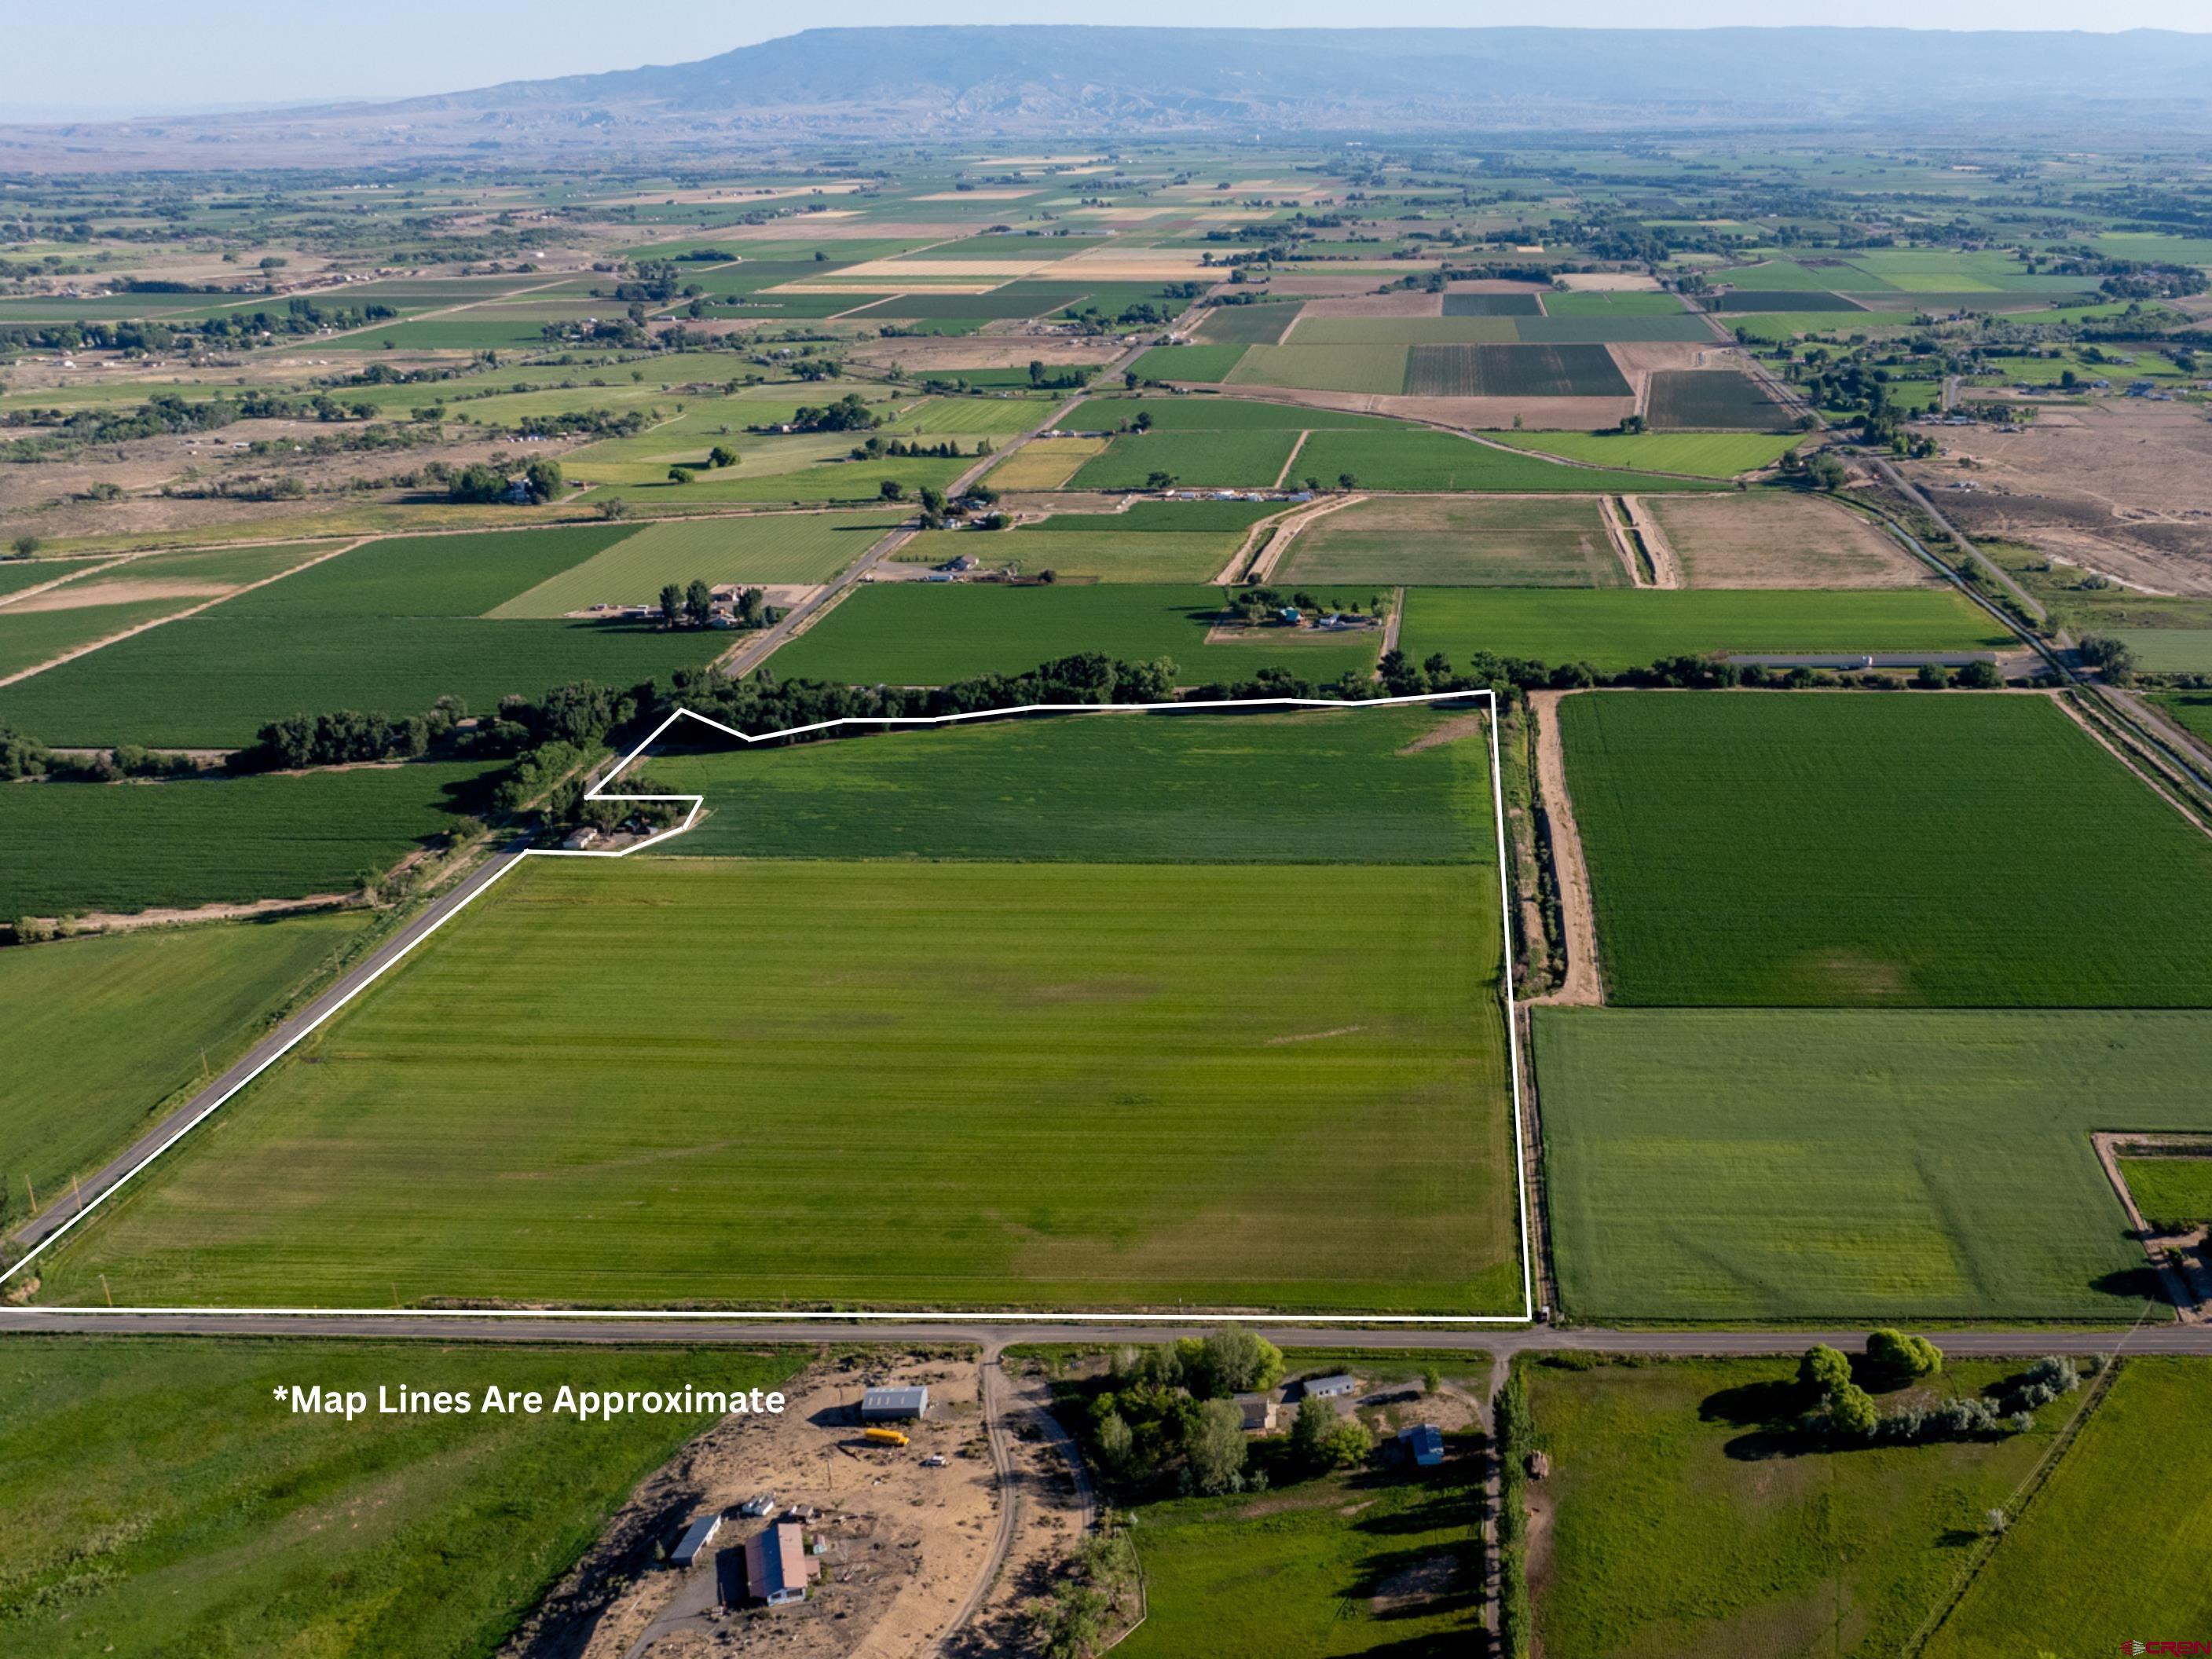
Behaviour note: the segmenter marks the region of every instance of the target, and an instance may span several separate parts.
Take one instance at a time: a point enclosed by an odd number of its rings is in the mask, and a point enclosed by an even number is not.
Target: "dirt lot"
[[[1599,966],[1592,890],[1568,786],[1558,708],[1563,693],[1540,690],[1529,693],[1530,710],[1536,719],[1539,786],[1548,821],[1559,894],[1567,972],[1559,988],[1546,996],[1528,1000],[1590,1006],[1603,1002],[1603,985]]]
[[[988,1560],[997,1528],[998,1480],[981,1433],[975,1358],[908,1357],[886,1366],[872,1356],[817,1364],[790,1384],[788,1409],[780,1418],[730,1418],[694,1442],[636,1492],[598,1546],[563,1582],[505,1651],[509,1659],[672,1659],[763,1652],[806,1659],[906,1659],[927,1651],[973,1589]],[[718,1584],[740,1591],[744,1541],[767,1523],[735,1516],[737,1505],[763,1492],[805,1513],[808,1543],[824,1542],[821,1578],[805,1602],[775,1609],[735,1610],[716,1606]],[[931,1411],[903,1451],[864,1447],[855,1407],[865,1386],[917,1383],[931,1388]],[[729,1515],[712,1554],[686,1572],[651,1565],[653,1540],[670,1540],[696,1516],[720,1510]],[[943,1455],[946,1467],[924,1468],[928,1455]]]
[[[1680,560],[1687,586],[1711,588],[1873,588],[1913,586],[1941,580],[1888,537],[1848,509],[1814,495],[1761,494],[1641,497],[1643,509],[1654,517]]]
[[[1946,434],[1940,460],[1911,465],[1910,474],[1966,534],[2008,539],[2155,593],[2212,595],[2212,425],[2197,406],[2112,398],[2075,408],[2045,409],[2037,421],[2014,434],[1979,428]],[[1972,492],[1946,488],[1962,480],[1978,484]]]
[[[1002,1569],[953,1650],[963,1659],[1025,1659],[1036,1651],[1025,1611],[1029,1602],[1048,1593],[1088,1528],[1093,1501],[1079,1453],[1051,1414],[1052,1385],[1041,1367],[1032,1371],[1024,1361],[1006,1361],[1003,1416],[1012,1451],[1012,1487],[1018,1505],[1018,1525]]]

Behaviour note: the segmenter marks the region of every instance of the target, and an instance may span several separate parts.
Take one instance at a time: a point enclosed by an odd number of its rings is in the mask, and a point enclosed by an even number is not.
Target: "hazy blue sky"
[[[0,0],[0,121],[351,98],[384,98],[467,88],[495,82],[694,59],[816,24],[1107,21],[1095,6],[1039,6],[1032,0],[852,0],[824,8],[751,4],[622,9],[597,0],[380,0],[367,7],[266,0],[104,0],[77,5],[51,0]],[[1852,23],[1918,27],[2118,29],[2183,26],[2197,0],[2108,0],[2087,8],[2073,0],[1862,0],[1848,12]],[[1341,27],[1347,14],[1338,0],[1277,0],[1262,12],[1218,0],[1122,0],[1109,21],[1123,24]],[[1365,25],[1469,26],[1534,21],[1528,9],[1442,0],[1372,0],[1353,9]],[[1778,16],[1770,0],[1680,0],[1662,15],[1667,26],[1701,27],[1826,21],[1836,14]],[[1549,0],[1540,21],[1553,26],[1650,26],[1662,20],[1644,0]]]

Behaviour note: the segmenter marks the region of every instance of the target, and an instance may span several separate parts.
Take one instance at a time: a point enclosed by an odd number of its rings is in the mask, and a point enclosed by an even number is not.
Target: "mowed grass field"
[[[1931,1659],[1996,1659],[2024,1653],[2096,1653],[2112,1645],[2115,1633],[2201,1631],[2212,1623],[2212,1588],[2197,1567],[2212,1541],[2212,1367],[2201,1360],[2144,1358],[2127,1359],[2101,1404],[2046,1482],[1923,1650]]]
[[[472,762],[367,767],[313,774],[104,784],[19,784],[0,788],[0,836],[13,850],[0,868],[0,916],[52,916],[82,911],[128,912],[354,890],[368,872],[380,872],[453,827],[460,816],[485,810],[483,781],[505,762]]]
[[[0,951],[0,1006],[8,1010],[11,1059],[0,1078],[0,1164],[15,1205],[27,1206],[27,1177],[41,1206],[62,1195],[69,1176],[90,1172],[125,1142],[173,1092],[223,1069],[270,1017],[314,978],[333,967],[359,935],[367,918],[355,914],[329,913],[288,919],[101,936]]]
[[[895,514],[860,513],[774,514],[664,522],[640,529],[616,544],[490,609],[492,618],[557,617],[598,605],[653,604],[665,582],[688,586],[689,582],[812,585],[828,581],[902,520]]]
[[[1794,1433],[1809,1402],[1796,1384],[1795,1356],[1779,1359],[1699,1360],[1572,1368],[1523,1364],[1537,1440],[1551,1459],[1551,1475],[1528,1488],[1547,1513],[1543,1564],[1534,1583],[1536,1633],[1548,1652],[1603,1658],[1693,1654],[1717,1659],[1868,1659],[1905,1652],[1965,1566],[1964,1539],[1983,1528],[1989,1509],[2005,1506],[2081,1401],[2078,1393],[2043,1407],[2032,1430],[1989,1439],[1826,1450]],[[2021,1369],[2002,1362],[1954,1363],[1929,1385],[1878,1399],[1882,1408],[1980,1393]]]
[[[941,685],[994,672],[1019,672],[1059,657],[1094,650],[1135,662],[1169,658],[1177,665],[1179,684],[1197,684],[1246,678],[1267,666],[1284,666],[1316,683],[1373,665],[1380,647],[1380,630],[1342,634],[1263,628],[1227,641],[1208,643],[1207,634],[1224,604],[1224,590],[1209,586],[1125,584],[1084,586],[885,583],[860,589],[774,654],[773,671],[781,678],[812,678],[853,684]],[[1316,595],[1332,606],[1369,604],[1373,591]]]
[[[1495,868],[1457,866],[884,863],[652,859],[526,861],[55,1253],[46,1297],[123,1302],[352,1305],[481,1297],[613,1305],[1252,1306],[1351,1310],[1504,1311],[1518,1303],[1517,1238],[1504,1035],[1494,997],[1501,953]]]
[[[1600,960],[1611,1002],[1647,1005],[2212,1007],[2212,844],[2044,697],[2029,694],[1753,693],[1688,696],[1595,691],[1559,703],[1569,788],[1593,884]],[[1409,605],[1407,653],[1431,649],[1426,635],[1412,639],[1419,609]],[[1831,595],[1898,600],[1919,594]]]
[[[1487,738],[1461,710],[1350,709],[1245,714],[1098,714],[872,734],[824,743],[744,750],[690,722],[670,733],[708,747],[653,756],[649,775],[667,791],[705,794],[712,806],[694,829],[666,846],[671,855],[1297,864],[1494,862],[1494,818]]]
[[[1300,532],[1273,571],[1277,586],[1303,582],[1405,584],[1488,586],[1626,586],[1630,576],[1607,531],[1596,498],[1595,497],[1422,496],[1361,501],[1319,515]]]
[[[1294,479],[1314,477],[1331,486],[1348,473],[1360,489],[1428,492],[1474,491],[1586,494],[1625,491],[1636,493],[1717,488],[1718,484],[1658,475],[1564,465],[1537,455],[1516,453],[1444,432],[1414,428],[1314,430],[1290,470]]]
[[[9,1407],[0,1425],[0,1643],[18,1654],[220,1654],[242,1659],[369,1653],[465,1659],[495,1652],[556,1581],[592,1546],[633,1486],[711,1422],[707,1413],[627,1416],[591,1424],[547,1414],[297,1416],[271,1392],[294,1384],[367,1392],[373,1403],[379,1386],[466,1391],[479,1407],[487,1387],[540,1393],[549,1405],[561,1389],[776,1388],[797,1369],[798,1357],[769,1350],[666,1346],[574,1349],[277,1340],[9,1336],[0,1346]]]
[[[1541,1010],[1534,1024],[1534,1058],[1545,1107],[1547,1188],[1564,1300],[1579,1317],[1662,1319],[1994,1318],[2133,1319],[2153,1288],[2142,1254],[2089,1142],[2092,1130],[2212,1131],[2212,1107],[2200,1085],[2212,1017],[2197,1011]]]
[[[1950,651],[1999,648],[2010,638],[1960,595],[1942,591],[1902,589],[1838,592],[1784,590],[1502,588],[1421,587],[1408,592],[1401,647],[1416,661],[1436,651],[1461,662],[1477,649],[1556,665],[1585,662],[1602,674],[1648,665],[1666,657],[1723,652],[1803,652]]]

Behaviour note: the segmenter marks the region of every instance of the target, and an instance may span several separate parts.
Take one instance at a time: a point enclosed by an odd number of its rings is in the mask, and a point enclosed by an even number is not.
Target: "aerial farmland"
[[[324,22],[220,0],[210,41],[301,31],[297,63],[216,64],[196,35],[48,120],[59,80],[0,118],[0,1654],[865,1659],[2004,1655],[2179,1651],[2206,1634],[2212,1309],[2212,53],[2185,22],[2115,14],[2074,33],[1856,28],[1426,29],[908,24],[817,29],[647,69],[551,12],[455,13],[395,105]],[[34,16],[26,62],[74,61]]]

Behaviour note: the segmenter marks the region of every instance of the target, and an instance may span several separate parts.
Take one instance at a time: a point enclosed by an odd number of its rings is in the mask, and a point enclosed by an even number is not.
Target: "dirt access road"
[[[1544,996],[1524,999],[1530,1005],[1597,1006],[1603,1001],[1591,884],[1568,787],[1559,718],[1560,701],[1571,693],[1535,690],[1528,695],[1536,732],[1539,787],[1545,814],[1542,829],[1548,836],[1560,904],[1567,961],[1565,976],[1559,988]]]

